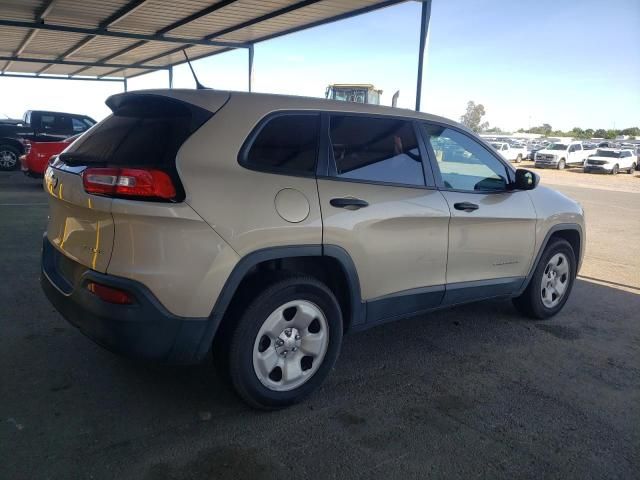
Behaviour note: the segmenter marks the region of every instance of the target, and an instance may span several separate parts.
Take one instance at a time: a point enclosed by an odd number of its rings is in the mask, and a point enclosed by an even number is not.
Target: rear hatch
[[[47,230],[47,238],[59,251],[84,266],[103,273],[107,270],[113,249],[114,235],[114,221],[111,211],[113,198],[123,198],[135,201],[166,202],[181,202],[186,197],[176,167],[175,158],[180,147],[192,133],[211,117],[226,101],[227,95],[215,95],[204,108],[182,100],[180,96],[190,99],[192,92],[167,91],[121,94],[110,97],[107,102],[113,113],[88,131],[56,158],[45,174],[45,187],[49,195],[50,213]],[[149,173],[148,178],[154,181],[159,171],[165,184],[170,183],[174,190],[173,196],[161,198],[131,187],[131,181],[135,185],[136,175]],[[97,180],[93,186],[87,179]]]

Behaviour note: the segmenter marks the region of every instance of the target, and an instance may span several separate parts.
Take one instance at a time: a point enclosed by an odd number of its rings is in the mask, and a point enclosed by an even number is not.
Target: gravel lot
[[[304,403],[281,412],[260,413],[249,410],[215,377],[210,366],[179,368],[137,364],[115,356],[94,345],[63,320],[45,300],[38,283],[40,241],[47,214],[45,195],[37,182],[16,173],[0,173],[0,279],[0,333],[0,479],[76,478],[117,479],[272,478],[543,478],[638,478],[640,463],[640,184],[639,175],[602,176],[543,170],[543,183],[554,185],[585,205],[588,225],[588,244],[584,267],[564,311],[551,321],[533,323],[518,316],[509,301],[490,301],[383,326],[346,338],[342,355],[325,385]]]

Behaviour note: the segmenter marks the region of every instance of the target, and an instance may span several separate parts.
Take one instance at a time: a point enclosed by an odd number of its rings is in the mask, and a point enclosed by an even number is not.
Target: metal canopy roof
[[[156,70],[168,70],[173,66],[184,62],[183,48],[192,60],[239,48],[248,49],[250,69],[253,57],[253,43],[400,3],[407,0],[218,0],[1,0],[0,5],[0,75],[13,76],[32,74],[45,78],[57,75],[67,78],[113,80],[119,81]]]

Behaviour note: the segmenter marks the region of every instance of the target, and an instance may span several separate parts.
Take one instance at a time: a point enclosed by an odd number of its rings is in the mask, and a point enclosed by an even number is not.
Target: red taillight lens
[[[171,179],[167,173],[156,169],[108,168],[88,168],[82,173],[84,189],[87,193],[121,197],[132,197],[155,198],[170,200],[176,198],[176,190]]]
[[[110,303],[124,305],[134,304],[133,297],[128,292],[93,282],[89,282],[87,285],[87,289],[104,301]]]

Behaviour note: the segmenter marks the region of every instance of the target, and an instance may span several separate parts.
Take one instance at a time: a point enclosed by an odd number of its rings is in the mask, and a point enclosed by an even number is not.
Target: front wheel
[[[521,154],[517,154],[519,155],[516,158],[516,163],[521,163],[522,159],[522,155]]]
[[[612,168],[611,173],[613,175],[617,175],[619,171],[619,167],[617,164]]]
[[[529,317],[537,319],[546,319],[558,313],[563,307],[567,300],[572,288],[576,274],[576,258],[572,246],[564,239],[556,239],[551,241],[545,250],[527,287],[521,296],[514,298],[513,303],[521,313]]]
[[[558,170],[563,170],[565,168],[566,164],[566,162],[564,158],[560,160],[558,163],[558,167],[557,165]]]
[[[229,377],[236,391],[242,399],[255,408],[266,409],[282,408],[298,402],[319,387],[334,365],[339,353],[342,339],[343,325],[340,307],[333,293],[322,283],[310,277],[296,276],[275,282],[252,301],[242,315],[230,339],[228,358]]]
[[[633,174],[636,169],[636,164],[634,163],[633,162],[631,166],[627,171],[628,174]]]

